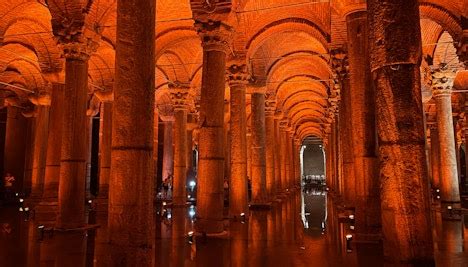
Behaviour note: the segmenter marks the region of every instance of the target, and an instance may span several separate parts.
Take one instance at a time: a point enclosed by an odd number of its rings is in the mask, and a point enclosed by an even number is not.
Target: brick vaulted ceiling
[[[253,78],[265,84],[269,97],[276,100],[277,110],[286,117],[302,138],[322,136],[327,119],[330,115],[330,98],[335,97],[333,74],[330,59],[330,50],[346,46],[346,30],[345,17],[348,13],[365,8],[365,0],[232,0],[232,10],[228,20],[234,28],[233,53],[242,52],[246,54],[249,69]],[[27,94],[45,92],[50,83],[63,78],[63,58],[54,36],[65,30],[60,25],[76,26],[99,41],[99,48],[90,58],[89,75],[90,79],[89,94],[91,100],[95,90],[112,90],[114,70],[116,15],[116,0],[51,0],[45,1],[5,0],[0,3],[0,98],[16,98],[20,104],[27,104]],[[167,94],[173,84],[184,84],[196,100],[200,92],[202,51],[200,40],[193,26],[194,21],[189,0],[157,0],[156,33],[156,85],[158,106],[171,105]],[[455,58],[455,46],[462,36],[462,17],[468,17],[468,0],[422,0],[420,4],[423,45],[423,57],[428,56],[436,61]]]

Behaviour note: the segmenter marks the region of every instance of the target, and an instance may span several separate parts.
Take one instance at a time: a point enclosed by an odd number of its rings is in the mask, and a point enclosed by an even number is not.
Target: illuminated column
[[[85,189],[86,169],[87,151],[88,153],[86,134],[87,124],[89,121],[86,114],[87,110],[88,92],[88,61],[90,54],[97,49],[97,43],[91,39],[87,39],[87,44],[70,41],[81,38],[85,38],[80,31],[77,31],[76,36],[61,37],[60,42],[63,49],[66,60],[65,67],[65,96],[63,108],[62,138],[58,203],[57,228],[79,228],[85,226]]]
[[[287,144],[287,120],[281,120],[279,128],[279,148],[280,152],[281,172],[281,180],[282,192],[286,192],[288,188],[288,163],[287,159],[288,155]]]
[[[223,222],[224,191],[223,187],[224,177],[224,111],[225,77],[226,55],[229,50],[229,43],[231,32],[231,27],[219,21],[203,21],[197,20],[195,25],[202,40],[203,52],[202,82],[200,110],[199,157],[198,183],[197,190],[197,210],[198,214],[196,227],[197,231],[209,234],[220,233],[224,231]]]
[[[164,124],[163,153],[162,178],[163,180],[167,178],[174,173],[174,167],[173,134],[173,128],[174,116],[164,116],[160,114],[160,118],[163,120]]]
[[[32,158],[32,185],[31,198],[38,200],[42,197],[44,186],[44,182],[47,151],[47,146],[49,127],[49,113],[51,102],[51,97],[48,93],[43,95],[30,97],[30,101],[35,105],[35,109],[34,113],[35,119],[35,125]]]
[[[155,15],[156,5],[155,1],[117,0],[116,52],[114,92],[114,108],[112,114],[112,130],[111,171],[109,187],[108,227],[110,250],[110,266],[126,265],[131,266],[154,266],[154,229],[155,225],[153,204],[154,198],[154,161],[153,156],[154,134],[155,64]]]
[[[275,124],[274,115],[276,107],[276,102],[273,100],[267,100],[265,104],[265,121],[266,147],[265,145],[266,153],[266,188],[268,200],[272,200],[275,199],[277,186],[275,170],[275,150],[278,148],[275,144]]]
[[[178,89],[171,90],[171,96],[174,106],[174,115],[175,119],[174,128],[174,138],[175,142],[174,157],[174,167],[173,190],[173,194],[172,198],[174,206],[181,206],[185,205],[187,198],[186,194],[187,160],[187,122],[188,102],[189,98],[188,87],[183,89]]]
[[[295,188],[295,179],[296,181],[295,172],[295,168],[296,152],[294,148],[294,131],[291,127],[289,130],[288,142],[289,150],[289,186],[290,190],[294,190]]]
[[[274,151],[275,169],[275,184],[276,188],[275,191],[276,195],[279,195],[282,191],[281,170],[281,154],[280,145],[279,120],[275,115],[274,122],[273,143],[271,144],[275,147]]]
[[[432,181],[431,182],[433,190],[434,189],[440,189],[440,152],[439,154],[440,148],[439,135],[438,131],[437,126],[436,124],[433,124],[429,125],[430,130],[431,156]]]
[[[452,109],[451,92],[455,76],[455,72],[454,72],[443,65],[438,69],[434,70],[432,81],[433,91],[433,97],[435,98],[437,113],[437,127],[439,135],[440,167],[440,192],[443,212],[447,206],[455,205],[460,207],[460,200],[457,165],[456,148],[452,114]]]
[[[417,262],[421,265],[434,266],[433,242],[431,228],[428,180],[425,152],[425,139],[423,112],[421,94],[420,75],[421,36],[419,10],[419,1],[415,0],[400,1],[396,0],[368,0],[367,4],[368,8],[368,18],[371,72],[374,80],[375,92],[376,118],[379,148],[381,208],[384,256],[389,263],[394,264]]]
[[[266,142],[265,140],[266,136],[265,125],[265,93],[263,88],[253,88],[253,91],[251,95],[251,102],[252,116],[251,121],[252,137],[252,146],[250,147],[252,155],[252,199],[251,201],[252,205],[261,205],[266,204],[267,200],[266,183],[266,153],[265,146]]]
[[[295,170],[294,168],[295,173],[294,186],[299,187],[300,189],[302,180],[301,167],[300,158],[301,144],[300,140],[297,138],[295,138],[294,141],[294,151],[295,155],[294,159],[295,165]]]
[[[49,119],[49,129],[47,145],[46,167],[45,171],[43,201],[50,202],[56,202],[58,195],[58,188],[60,176],[60,159],[61,157],[62,133],[63,114],[61,110],[64,104],[64,97],[65,85],[58,83],[52,83],[52,95]]]
[[[377,157],[376,127],[375,122],[374,88],[370,71],[369,58],[368,32],[367,27],[367,11],[358,11],[348,14],[346,17],[348,34],[348,42],[349,78],[350,116],[352,124],[352,139],[354,176],[355,178],[356,238],[361,240],[380,239],[380,225],[379,185],[380,183],[377,173],[378,162]]]
[[[250,126],[247,126],[247,132],[246,136],[247,144],[247,176],[250,180],[251,182],[252,174],[252,156],[251,149],[250,149],[252,146],[252,135]]]
[[[231,159],[229,195],[229,211],[231,217],[238,216],[242,213],[248,214],[248,198],[247,175],[247,136],[246,107],[246,87],[248,80],[247,66],[244,60],[240,59],[230,63],[227,69],[230,91],[230,123],[231,145],[230,147]]]
[[[100,142],[99,177],[99,191],[98,196],[102,199],[108,199],[111,162],[111,154],[112,132],[112,125],[113,103],[109,101],[101,103],[100,122]]]

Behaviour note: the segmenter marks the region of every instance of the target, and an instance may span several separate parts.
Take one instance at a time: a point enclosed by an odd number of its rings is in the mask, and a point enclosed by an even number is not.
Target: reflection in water
[[[179,207],[160,206],[155,213],[155,246],[152,250],[155,266],[230,266],[235,267],[256,266],[383,266],[381,247],[371,244],[346,242],[346,235],[354,235],[348,222],[341,221],[339,217],[342,212],[321,188],[310,188],[304,192],[293,193],[272,204],[271,210],[251,210],[248,221],[224,221],[230,232],[225,236],[214,238],[203,236],[189,236],[193,230],[196,210],[195,206]],[[15,208],[3,208],[0,212],[0,260],[2,266],[113,266],[109,260],[110,250],[107,233],[107,217],[105,213],[89,214],[89,224],[98,224],[99,228],[87,231],[63,232],[55,232],[51,235],[41,233],[41,222],[32,220],[26,222]],[[462,221],[444,221],[436,211],[434,214],[436,258],[439,266],[468,266],[468,255],[464,250],[465,245],[464,234],[467,229]]]

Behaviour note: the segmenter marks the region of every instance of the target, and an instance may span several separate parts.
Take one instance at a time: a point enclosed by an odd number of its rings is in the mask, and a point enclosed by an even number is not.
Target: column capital
[[[265,116],[267,116],[271,117],[275,116],[276,106],[276,100],[268,100],[268,98],[265,102]]]
[[[341,47],[333,49],[330,52],[330,59],[335,78],[336,78],[341,81],[347,78],[348,78],[349,70],[349,64],[347,52],[345,48],[344,47]]]
[[[250,78],[247,65],[246,60],[244,56],[234,56],[229,59],[227,68],[226,69],[226,74],[228,82],[230,87],[231,87],[242,85],[239,87],[245,88],[245,85],[247,85]]]
[[[230,12],[232,7],[232,0],[216,0],[212,1],[202,0],[190,0],[191,9],[193,14],[193,17],[199,19],[197,18],[211,17],[215,17],[219,19],[226,19]]]
[[[455,77],[456,77],[456,70],[452,69],[446,64],[441,64],[438,66],[433,68],[431,74],[432,72],[432,79],[431,83],[433,96],[437,97],[440,96],[444,96],[451,95]]]
[[[223,52],[227,54],[230,50],[230,46],[232,41],[232,34],[233,30],[231,26],[221,21],[215,21],[210,19],[208,20],[195,20],[195,27],[202,41],[202,46],[205,51],[218,51]]]
[[[29,101],[36,106],[50,106],[51,104],[51,97],[49,93],[43,92],[39,94],[33,94],[28,96]]]
[[[113,90],[95,90],[94,93],[96,97],[101,101],[99,102],[109,103],[114,101],[114,94]]]
[[[189,105],[190,95],[189,91],[185,89],[173,89],[171,90],[170,91],[170,96],[174,106],[175,111],[176,110],[188,110]]]

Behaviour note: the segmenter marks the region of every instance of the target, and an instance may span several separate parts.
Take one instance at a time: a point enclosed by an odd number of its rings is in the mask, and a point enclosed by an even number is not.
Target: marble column
[[[34,114],[35,124],[32,158],[32,184],[31,197],[37,201],[42,198],[44,186],[45,172],[48,141],[49,123],[49,114],[51,101],[51,97],[47,94],[38,97],[34,96],[30,97],[30,101],[35,105],[35,109]]]
[[[370,53],[371,58],[370,62],[375,88],[376,119],[379,145],[381,209],[384,256],[389,264],[414,263],[430,266],[434,266],[434,255],[430,213],[429,192],[429,185],[425,155],[425,138],[420,78],[421,35],[419,11],[419,1],[415,0],[400,1],[396,0],[367,0]]]
[[[440,148],[439,135],[437,127],[437,125],[433,124],[431,125],[430,126],[430,135],[431,149],[430,153],[431,157],[432,181],[431,180],[432,188],[435,189],[440,189],[440,152],[439,154]]]
[[[267,203],[266,178],[266,153],[265,147],[266,143],[265,118],[265,96],[264,91],[252,91],[251,97],[252,119],[251,117],[252,141],[252,146],[250,147],[252,155],[252,196],[251,205],[263,205]]]
[[[445,66],[440,66],[434,72],[432,80],[433,92],[433,97],[435,98],[437,113],[437,127],[439,135],[440,167],[440,191],[441,201],[443,212],[447,206],[457,205],[455,206],[460,207],[460,198],[456,151],[456,144],[454,130],[454,126],[452,114],[452,109],[451,92],[455,75],[455,73],[450,70]]]
[[[230,168],[229,205],[229,213],[230,217],[235,217],[241,214],[248,215],[248,192],[247,169],[247,134],[246,105],[246,87],[248,80],[247,66],[243,59],[231,62],[227,69],[228,78],[230,90],[230,126],[231,142],[230,151],[231,155],[230,160],[231,167]]]
[[[275,166],[275,151],[277,150],[277,146],[275,144],[275,122],[274,115],[276,107],[276,102],[271,100],[267,100],[265,107],[265,127],[266,141],[265,145],[266,153],[266,186],[267,196],[269,200],[274,200],[276,196],[277,183],[276,179]]]
[[[108,199],[111,162],[111,156],[112,134],[112,126],[113,102],[104,102],[101,104],[100,121],[100,142],[99,175],[99,189],[98,198],[103,199]]]
[[[356,222],[356,239],[365,240],[373,239],[378,240],[380,237],[380,219],[379,188],[380,183],[377,171],[378,167],[375,116],[375,111],[374,88],[370,71],[367,20],[367,11],[358,11],[348,14],[346,17],[348,34],[348,51],[349,69],[350,73],[349,78],[349,90],[351,113],[350,118],[352,122],[353,162],[355,180]]]
[[[279,120],[275,115],[274,122],[273,142],[272,144],[275,148],[274,152],[275,168],[275,182],[276,190],[275,188],[276,195],[277,195],[282,192],[281,169],[281,148],[280,143]]]
[[[7,110],[6,133],[4,155],[5,155],[4,162],[4,166],[5,174],[10,173],[15,178],[15,182],[12,187],[16,191],[22,190],[22,183],[24,178],[25,166],[25,154],[27,142],[26,143],[27,129],[27,120],[21,113],[21,109],[14,106],[8,106]]]
[[[155,240],[154,231],[155,226],[153,201],[154,197],[154,163],[153,154],[154,132],[155,44],[155,17],[156,5],[155,0],[146,1],[134,0],[117,0],[117,8],[116,51],[114,93],[114,109],[112,115],[111,172],[109,186],[108,230],[109,236],[111,266],[125,265],[130,266],[154,266],[154,244]]]
[[[64,118],[61,110],[64,104],[65,93],[65,85],[60,83],[52,83],[52,95],[49,119],[49,129],[47,145],[47,149],[46,164],[44,184],[43,201],[48,202],[56,202],[58,195],[58,188],[60,176],[60,162],[61,156],[62,134],[62,126]]]
[[[196,230],[203,233],[210,234],[220,233],[224,231],[223,222],[224,192],[223,186],[224,178],[224,111],[225,77],[226,55],[229,50],[229,43],[231,35],[231,27],[219,21],[203,21],[197,20],[195,24],[197,30],[202,40],[203,54],[202,81],[200,111],[199,157],[198,183],[197,190],[197,216]]]
[[[95,45],[76,43],[64,43],[63,48],[65,52],[66,63],[65,64],[65,96],[64,103],[68,104],[63,106],[62,141],[60,167],[60,175],[58,201],[58,212],[56,228],[70,229],[83,227],[86,223],[85,218],[85,189],[86,169],[87,151],[88,153],[86,134],[87,124],[89,121],[86,113],[87,109],[88,91],[88,60],[91,53],[96,49]]]
[[[174,106],[174,116],[175,120],[174,125],[174,141],[175,146],[174,153],[174,168],[173,189],[172,202],[174,206],[181,206],[185,205],[187,198],[186,190],[187,180],[187,123],[188,103],[189,97],[188,88],[184,88],[182,89],[174,89],[174,92],[171,92],[171,96]]]
[[[167,178],[174,173],[174,158],[173,128],[174,116],[160,116],[164,122],[164,133],[163,155],[162,176],[163,182]]]

